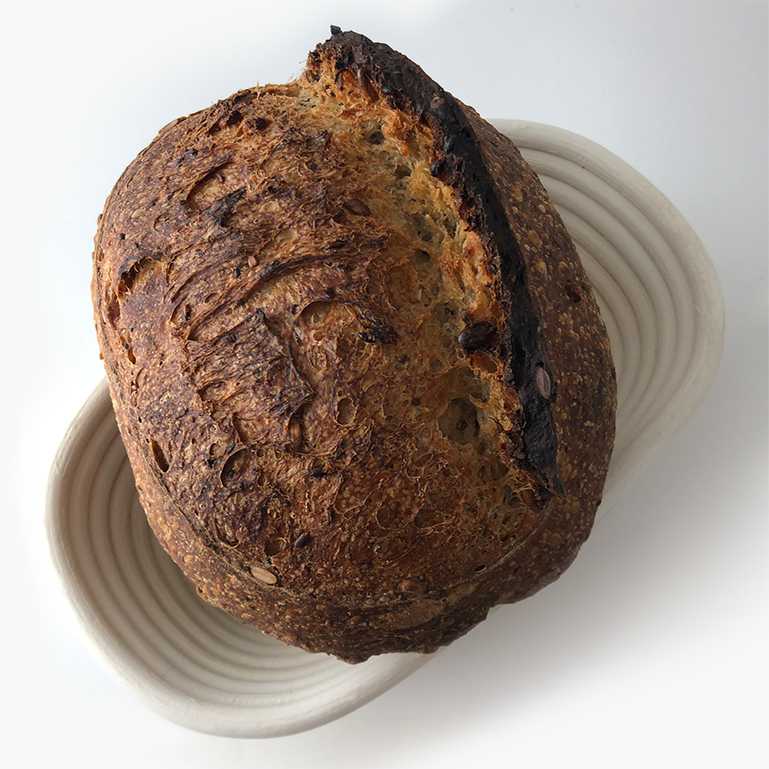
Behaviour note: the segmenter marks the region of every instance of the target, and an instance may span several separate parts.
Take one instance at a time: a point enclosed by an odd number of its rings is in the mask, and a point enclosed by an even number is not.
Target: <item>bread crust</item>
[[[291,644],[356,662],[389,651],[431,651],[469,630],[497,603],[519,600],[551,582],[566,569],[589,534],[600,499],[613,443],[616,385],[606,331],[573,244],[540,182],[512,143],[402,55],[353,32],[337,32],[312,52],[299,84],[250,89],[166,127],[126,170],[109,197],[96,234],[92,288],[96,327],[117,419],[149,523],[162,545],[207,601]],[[428,534],[414,524],[418,492],[462,497],[462,480],[450,475],[444,490],[422,467],[390,467],[403,437],[366,416],[364,405],[346,424],[337,411],[327,425],[313,409],[331,376],[359,396],[344,369],[359,369],[336,348],[324,379],[313,379],[306,368],[306,337],[292,336],[281,302],[297,291],[296,318],[322,305],[321,329],[334,327],[354,309],[357,339],[379,362],[380,380],[365,386],[393,391],[409,381],[385,374],[406,338],[380,284],[362,274],[388,255],[392,239],[353,191],[353,181],[322,182],[325,166],[343,163],[327,131],[299,130],[298,114],[281,112],[288,103],[302,105],[303,84],[370,101],[371,109],[426,143],[437,194],[447,194],[467,234],[464,243],[478,242],[494,318],[468,326],[458,340],[473,367],[485,355],[491,383],[509,409],[504,447],[496,461],[527,484],[511,503],[519,538],[491,545],[483,541],[485,511],[452,511],[452,535]],[[360,505],[389,482],[402,485],[398,503],[415,509],[391,514],[399,535],[343,511],[341,501]],[[435,456],[447,462],[459,455],[434,432]],[[230,275],[223,284],[224,269],[252,281],[244,292]],[[208,307],[205,286],[225,286]],[[284,232],[299,232],[290,250],[280,242]],[[336,193],[348,208],[340,219]],[[366,476],[380,484],[366,489]],[[322,446],[322,434],[337,442]]]

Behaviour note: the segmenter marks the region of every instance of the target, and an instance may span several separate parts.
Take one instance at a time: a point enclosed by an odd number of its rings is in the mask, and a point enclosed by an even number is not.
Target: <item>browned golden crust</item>
[[[108,199],[95,241],[93,291],[96,325],[116,414],[148,520],[164,548],[209,602],[289,643],[356,661],[386,651],[428,651],[449,642],[483,619],[491,605],[526,597],[566,569],[589,532],[601,493],[614,437],[615,382],[606,333],[573,245],[539,181],[511,142],[392,49],[350,32],[335,34],[311,53],[303,78],[287,85],[250,89],[166,127],[126,170]]]

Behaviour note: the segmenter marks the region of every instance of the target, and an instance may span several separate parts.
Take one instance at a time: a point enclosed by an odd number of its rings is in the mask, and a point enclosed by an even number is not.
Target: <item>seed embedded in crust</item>
[[[344,203],[344,207],[353,214],[361,216],[367,216],[371,214],[369,207],[362,201],[356,198],[352,198]]]
[[[254,578],[268,585],[274,585],[277,581],[277,576],[268,570],[258,565],[252,564],[250,567],[250,572]]]
[[[403,579],[399,584],[399,591],[404,594],[412,594],[417,593],[421,591],[421,587],[419,583],[415,580],[411,579]]]
[[[539,393],[543,398],[547,400],[551,397],[552,391],[552,386],[550,377],[548,373],[542,365],[538,365],[536,369],[535,378],[536,386]]]
[[[487,321],[482,321],[466,327],[458,336],[458,342],[465,352],[472,352],[492,347],[496,339],[497,328],[491,323]]]
[[[564,291],[568,298],[575,304],[580,302],[582,297],[579,288],[573,284],[569,283],[564,286]]]
[[[384,141],[384,135],[380,129],[375,129],[368,134],[366,138],[369,143],[376,145],[381,145]]]
[[[258,131],[262,131],[266,129],[270,125],[271,121],[266,118],[260,116],[253,119],[249,122],[249,125]]]

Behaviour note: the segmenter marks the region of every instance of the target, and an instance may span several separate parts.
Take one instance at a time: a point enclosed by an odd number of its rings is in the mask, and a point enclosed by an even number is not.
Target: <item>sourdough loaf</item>
[[[302,77],[285,85],[251,88],[165,127],[125,170],[108,199],[96,234],[92,290],[97,331],[116,415],[148,521],[161,544],[206,601],[290,644],[356,661],[387,651],[434,651],[481,621],[494,604],[522,599],[558,577],[570,563],[591,530],[614,440],[615,379],[606,332],[573,244],[540,182],[513,144],[401,54],[360,35],[332,28],[332,37],[311,52]]]

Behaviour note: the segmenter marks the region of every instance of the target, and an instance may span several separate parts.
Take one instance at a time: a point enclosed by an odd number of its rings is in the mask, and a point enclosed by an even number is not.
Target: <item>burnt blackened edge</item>
[[[350,70],[366,90],[373,83],[394,108],[413,113],[430,126],[436,137],[436,158],[432,168],[433,174],[459,192],[463,215],[474,230],[480,234],[490,252],[497,254],[506,316],[506,325],[502,340],[507,352],[505,381],[516,388],[523,410],[523,446],[525,459],[530,468],[539,475],[549,492],[562,493],[557,464],[557,441],[550,405],[556,389],[545,398],[536,384],[537,370],[542,367],[550,374],[540,340],[539,321],[526,285],[526,267],[492,177],[478,147],[478,141],[462,108],[455,98],[445,91],[411,60],[382,43],[376,43],[357,33],[335,31],[330,39],[318,45],[308,58],[308,69],[316,68],[322,56],[332,58],[337,71]]]

